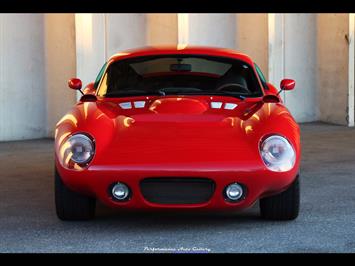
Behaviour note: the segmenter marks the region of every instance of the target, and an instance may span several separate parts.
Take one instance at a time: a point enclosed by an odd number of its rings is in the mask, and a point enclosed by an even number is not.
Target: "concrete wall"
[[[316,14],[269,14],[268,26],[269,30],[269,74],[270,82],[279,88],[280,81],[284,78],[291,78],[296,80],[296,85],[295,90],[280,93],[287,107],[298,122],[304,122],[317,121],[319,114],[316,93],[316,52],[317,48],[316,37]]]
[[[109,57],[118,52],[124,50],[138,47],[146,45],[146,19],[144,14],[75,14],[76,40],[76,49],[77,75],[85,85],[90,82],[94,81],[102,66]]]
[[[46,122],[46,128],[47,136],[54,136],[54,126],[64,114],[72,107],[75,102],[75,91],[69,89],[67,85],[67,80],[71,77],[76,77],[76,63],[75,40],[75,18],[74,14],[48,14],[44,16],[45,22],[45,66],[46,88],[47,124]]]
[[[46,136],[46,110],[45,73],[43,15],[39,14],[0,14],[0,49],[1,53],[0,60],[0,141],[39,138]]]
[[[76,75],[75,63],[76,59],[75,50],[75,23],[73,14],[1,14],[0,19],[0,49],[1,53],[0,62],[0,141],[40,138],[53,136],[55,124],[69,109],[75,102],[75,92],[68,89],[67,79]]]
[[[325,122],[335,123],[336,124],[347,125],[346,117],[347,115],[348,73],[348,43],[345,37],[348,32],[348,14],[319,14],[317,17],[317,65],[318,75],[317,75],[319,94],[320,119]]]
[[[285,30],[284,34],[285,60],[284,64],[285,68],[284,76],[287,78],[291,78],[296,80],[296,90],[284,92],[286,105],[297,121],[302,122],[308,122],[318,120],[319,116],[317,93],[316,74],[316,55],[317,51],[316,22],[316,14],[285,14]],[[279,83],[275,85],[279,86]]]
[[[147,42],[148,45],[176,45],[178,42],[178,22],[176,13],[166,13],[162,14],[156,13],[151,14],[147,14],[146,17],[147,26],[146,24]]]
[[[267,14],[244,14],[236,14],[236,44],[235,49],[239,51],[249,55],[256,62],[263,72],[266,78],[268,78],[268,18]]]
[[[224,14],[188,14],[188,43],[192,45],[204,45],[235,49],[236,39],[235,41],[236,22],[236,18],[235,14],[230,14],[226,13]]]
[[[95,79],[96,76],[99,72],[101,67],[106,60],[106,48],[105,41],[106,37],[104,29],[105,27],[105,14],[75,14],[76,54],[76,69],[77,73],[76,76],[80,78],[84,86]]]
[[[107,58],[114,54],[120,51],[128,49],[132,49],[146,45],[146,14],[131,14],[127,13],[125,14],[107,14],[106,17],[107,36],[106,40],[107,52]]]

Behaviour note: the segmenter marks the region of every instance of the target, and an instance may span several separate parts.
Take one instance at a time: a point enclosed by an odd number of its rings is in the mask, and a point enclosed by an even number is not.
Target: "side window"
[[[267,90],[269,90],[268,85],[267,87],[267,82],[261,70],[258,66],[257,64],[254,64],[258,75],[262,83],[263,87]]]
[[[107,74],[106,72],[101,83],[100,87],[98,91],[98,95],[100,96],[104,96],[106,94],[107,90]]]
[[[107,61],[102,67],[94,83],[94,89],[98,89],[97,88],[102,77],[106,67],[107,63]]]

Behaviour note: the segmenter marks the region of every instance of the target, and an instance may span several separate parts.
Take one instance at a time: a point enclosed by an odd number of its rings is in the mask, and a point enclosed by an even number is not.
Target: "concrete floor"
[[[259,219],[258,206],[238,214],[154,214],[120,213],[100,205],[97,208],[97,219],[89,222],[62,222],[55,216],[53,193],[53,140],[40,140],[0,143],[0,252],[157,252],[253,252],[355,252],[355,129],[316,123],[302,125],[302,137],[303,153],[301,171],[301,211],[298,219],[291,222],[270,222]]]

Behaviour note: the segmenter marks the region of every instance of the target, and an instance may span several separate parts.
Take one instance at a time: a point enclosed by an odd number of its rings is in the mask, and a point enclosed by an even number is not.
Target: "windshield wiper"
[[[166,96],[166,93],[162,90],[158,90],[158,93],[162,96]]]

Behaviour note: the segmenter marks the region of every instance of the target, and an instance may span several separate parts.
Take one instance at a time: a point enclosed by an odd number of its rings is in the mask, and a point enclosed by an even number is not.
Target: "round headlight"
[[[89,162],[92,158],[94,154],[94,145],[91,139],[87,136],[83,134],[75,134],[68,138],[68,139],[63,146],[65,149],[64,154],[66,155],[64,156],[66,163],[70,160],[76,163],[80,164],[84,164]]]
[[[295,152],[292,146],[286,138],[280,136],[274,135],[264,140],[261,145],[260,150],[261,156],[265,164],[269,170],[279,172],[283,172],[288,171],[292,169],[295,163],[296,157]]]

